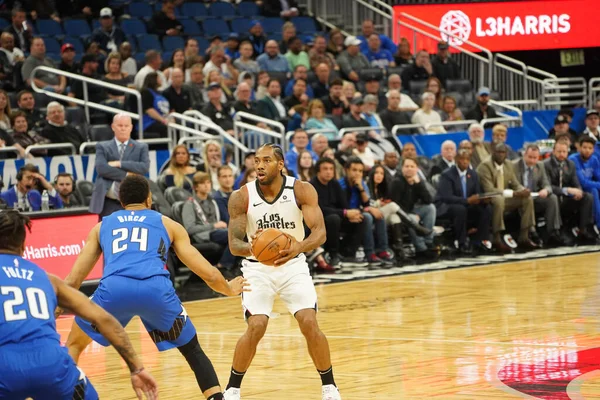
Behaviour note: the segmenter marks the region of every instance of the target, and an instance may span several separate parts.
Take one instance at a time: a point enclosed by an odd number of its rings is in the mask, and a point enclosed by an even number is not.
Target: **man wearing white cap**
[[[99,23],[100,21],[100,27],[93,31],[91,41],[97,43],[104,54],[118,51],[118,48],[126,39],[124,32],[118,27],[113,24],[113,14],[111,9],[107,7],[101,9]]]
[[[344,43],[346,50],[341,53],[336,60],[342,73],[343,77],[352,81],[356,82],[360,80],[358,71],[365,68],[369,68],[369,62],[365,55],[360,52],[360,47],[361,41],[354,36],[349,36],[345,39]]]

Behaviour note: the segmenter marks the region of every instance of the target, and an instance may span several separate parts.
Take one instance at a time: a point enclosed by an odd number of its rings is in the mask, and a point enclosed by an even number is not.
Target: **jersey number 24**
[[[112,244],[112,253],[115,254],[122,252],[128,249],[129,244],[135,243],[139,243],[139,250],[144,252],[147,251],[148,245],[148,229],[146,228],[133,227],[132,229],[124,228],[114,229],[111,234],[114,238]]]

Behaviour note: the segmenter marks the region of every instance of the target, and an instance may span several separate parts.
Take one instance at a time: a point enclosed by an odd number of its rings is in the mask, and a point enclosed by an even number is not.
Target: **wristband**
[[[140,367],[142,368],[137,369],[132,372],[131,371],[131,375],[132,377],[138,375],[142,372],[144,371],[144,367]]]

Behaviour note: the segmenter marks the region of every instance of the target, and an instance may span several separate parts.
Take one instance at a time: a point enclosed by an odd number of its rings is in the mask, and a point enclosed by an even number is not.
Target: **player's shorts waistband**
[[[286,265],[302,258],[305,259],[306,257],[304,253],[299,253],[298,255],[291,259],[285,264],[283,265]],[[264,265],[254,258],[252,257],[250,257],[245,259],[246,262],[256,264]]]

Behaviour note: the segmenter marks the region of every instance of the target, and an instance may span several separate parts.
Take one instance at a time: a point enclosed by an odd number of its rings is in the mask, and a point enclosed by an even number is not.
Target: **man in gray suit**
[[[147,144],[138,142],[131,139],[131,134],[133,127],[131,118],[124,114],[116,114],[113,119],[112,128],[115,135],[114,139],[97,144],[95,165],[97,176],[89,208],[91,213],[99,214],[100,219],[104,216],[110,215],[115,211],[123,209],[118,198],[118,192],[121,181],[129,174],[135,174],[146,175],[149,171],[149,157]]]
[[[538,197],[534,198],[534,208],[537,213],[544,212],[549,244],[559,246],[564,244],[560,236],[560,229],[562,224],[558,199],[553,192],[544,167],[543,163],[539,161],[540,151],[538,146],[534,144],[529,144],[526,148],[522,158],[513,162],[513,167],[518,182],[533,193],[538,193]]]

